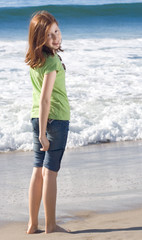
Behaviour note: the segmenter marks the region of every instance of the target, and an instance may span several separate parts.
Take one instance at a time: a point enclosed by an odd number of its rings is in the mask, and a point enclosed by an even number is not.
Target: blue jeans
[[[68,133],[69,127],[69,121],[67,120],[48,120],[47,127],[46,135],[50,143],[50,147],[49,147],[48,151],[44,152],[45,151],[40,151],[41,145],[40,141],[39,140],[39,118],[33,118],[31,119],[33,130],[33,137],[34,149],[33,147],[35,158],[34,163],[34,167],[43,167],[43,166],[51,170],[56,172],[59,171],[62,158],[65,148],[67,140]]]

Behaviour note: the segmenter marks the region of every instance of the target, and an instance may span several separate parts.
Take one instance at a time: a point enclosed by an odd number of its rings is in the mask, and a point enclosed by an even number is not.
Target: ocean
[[[52,1],[52,6],[50,1],[34,1],[33,5],[30,1],[0,1],[0,57],[1,61],[0,68],[0,111],[0,151],[3,152],[19,150],[27,151],[32,150],[32,130],[30,120],[30,114],[32,103],[32,87],[29,75],[29,69],[24,62],[25,55],[27,47],[28,31],[28,27],[31,15],[38,10],[47,10],[57,18],[63,37],[62,47],[64,51],[61,55],[64,62],[67,68],[66,77],[66,86],[71,108],[71,113],[70,128],[67,148],[74,148],[86,145],[99,143],[142,139],[142,82],[141,78],[142,74],[142,1],[109,1],[103,0],[77,1]]]

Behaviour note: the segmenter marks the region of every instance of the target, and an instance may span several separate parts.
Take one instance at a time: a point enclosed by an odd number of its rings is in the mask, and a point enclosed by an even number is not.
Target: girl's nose
[[[53,39],[56,40],[57,38],[57,37],[54,33],[53,35]]]

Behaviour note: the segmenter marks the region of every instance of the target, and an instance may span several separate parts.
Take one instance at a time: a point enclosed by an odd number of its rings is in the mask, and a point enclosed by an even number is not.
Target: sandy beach
[[[5,226],[1,227],[0,232],[1,239],[6,240],[13,240],[18,239],[22,240],[29,239],[48,239],[53,240],[51,239],[57,240],[61,239],[62,240],[66,239],[70,240],[75,239],[83,240],[81,239],[90,240],[98,239],[104,240],[108,239],[113,240],[127,240],[125,239],[134,240],[142,240],[142,209],[138,209],[136,210],[119,212],[115,213],[99,214],[92,212],[81,212],[76,215],[78,219],[73,221],[69,221],[68,223],[62,225],[62,226],[71,230],[71,233],[60,233],[44,234],[44,226],[40,224],[41,233],[30,235],[26,235],[26,223],[18,222],[9,224]]]
[[[32,164],[33,152],[12,152],[4,154],[0,153],[0,168],[1,172],[0,179],[0,190],[1,194],[0,207],[0,235],[3,240],[22,239],[84,239],[88,240],[95,239],[121,239],[140,240],[142,236],[142,159],[142,141],[135,142],[124,142],[93,145],[70,150],[66,150],[63,160],[61,169],[58,178],[57,216],[58,224],[72,231],[72,234],[62,233],[56,233],[45,235],[44,230],[44,217],[43,206],[41,206],[39,217],[39,227],[42,231],[38,234],[30,235],[26,235],[26,230],[28,218],[28,189],[32,168]]]

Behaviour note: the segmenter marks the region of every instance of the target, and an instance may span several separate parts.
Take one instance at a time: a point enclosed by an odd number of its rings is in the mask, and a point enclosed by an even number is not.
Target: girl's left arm
[[[53,71],[48,74],[44,75],[44,78],[41,93],[40,99],[39,112],[39,141],[41,142],[42,148],[39,150],[43,151],[47,151],[49,148],[49,142],[46,136],[46,132],[48,117],[50,109],[50,100],[54,84],[56,77],[56,71]]]

